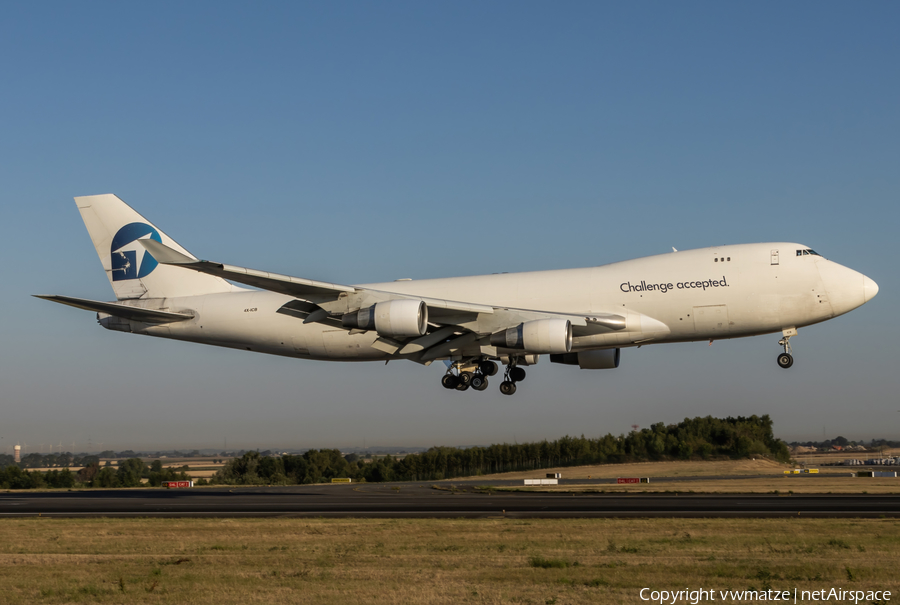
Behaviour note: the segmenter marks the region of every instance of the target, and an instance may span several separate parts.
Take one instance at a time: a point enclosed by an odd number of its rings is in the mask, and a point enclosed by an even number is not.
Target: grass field
[[[885,447],[874,451],[860,452],[852,451],[848,452],[806,453],[798,453],[793,456],[799,462],[810,465],[829,464],[839,463],[847,459],[859,459],[863,460],[867,459],[897,456],[900,452],[900,448],[889,448]]]
[[[811,519],[744,520],[718,519],[467,520],[175,519],[63,519],[30,518],[0,520],[0,602],[12,604],[51,603],[190,603],[219,605],[253,603],[534,603],[641,603],[639,589],[741,589],[818,590],[832,587],[857,590],[892,590],[894,601],[900,590],[900,525],[894,520],[833,520]]]
[[[578,484],[567,483],[559,486],[500,488],[529,491],[638,492],[754,493],[850,493],[886,494],[900,493],[900,478],[864,478],[850,477],[851,473],[862,467],[820,467],[818,477],[784,475],[785,470],[796,468],[796,465],[780,463],[766,459],[756,459],[705,461],[672,461],[568,467],[471,477],[486,485],[495,480],[535,478],[545,477],[547,473],[560,472],[564,479],[612,478],[619,477],[655,477],[649,484],[616,485]],[[705,479],[701,481],[665,481],[664,478],[694,477],[712,477],[717,476],[739,477],[727,479]],[[438,484],[451,483],[455,480],[446,480]],[[883,470],[897,470],[892,467],[883,467]]]
[[[752,459],[705,461],[701,460],[649,462],[563,467],[495,474],[468,478],[481,480],[502,479],[519,479],[543,477],[548,473],[561,473],[563,478],[570,479],[661,476],[675,477],[686,476],[738,475],[780,474],[794,466],[767,459]]]
[[[893,494],[900,493],[900,478],[875,478],[835,477],[827,476],[822,477],[780,476],[758,479],[734,479],[706,480],[694,482],[668,482],[661,480],[647,484],[610,484],[606,485],[586,484],[567,484],[558,486],[522,487],[502,487],[492,488],[500,491],[581,492],[614,493],[651,493],[663,492],[737,494],[746,493],[766,494],[777,493],[787,497],[793,494]]]

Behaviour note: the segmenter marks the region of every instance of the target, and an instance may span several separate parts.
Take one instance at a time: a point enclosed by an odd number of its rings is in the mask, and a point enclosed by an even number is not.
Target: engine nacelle
[[[618,367],[620,362],[620,348],[612,349],[592,350],[573,353],[551,355],[549,360],[553,363],[557,363],[571,365],[577,365],[582,369],[613,369]]]
[[[424,301],[410,300],[392,300],[379,303],[352,313],[342,315],[342,326],[347,328],[377,331],[380,336],[389,337],[416,337],[424,335],[427,331],[428,319],[427,307]]]
[[[504,365],[508,365],[514,358],[516,366],[529,366],[537,364],[539,361],[541,356],[536,354],[529,354],[527,355],[514,355],[510,356],[508,355],[501,355],[499,358]]]
[[[511,349],[521,349],[533,353],[567,353],[571,350],[573,337],[571,324],[570,320],[550,318],[526,322],[517,326],[491,335],[490,344],[496,347]]]
[[[97,319],[99,324],[103,327],[109,330],[127,332],[131,334],[132,330],[131,322],[129,320],[104,313],[97,313]]]

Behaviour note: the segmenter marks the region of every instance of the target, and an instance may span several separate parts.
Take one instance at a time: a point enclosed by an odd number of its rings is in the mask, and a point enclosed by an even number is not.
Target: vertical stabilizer
[[[186,250],[116,196],[111,194],[77,197],[75,201],[109,280],[118,300],[145,298],[162,298],[198,295],[230,291],[238,289],[219,277],[159,264],[137,240],[149,238],[191,256]]]

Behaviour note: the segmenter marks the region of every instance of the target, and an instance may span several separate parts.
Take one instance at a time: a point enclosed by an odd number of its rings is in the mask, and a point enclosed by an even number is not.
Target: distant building
[[[17,445],[14,446],[14,462],[16,463],[20,463],[21,461],[21,446],[17,444]]]

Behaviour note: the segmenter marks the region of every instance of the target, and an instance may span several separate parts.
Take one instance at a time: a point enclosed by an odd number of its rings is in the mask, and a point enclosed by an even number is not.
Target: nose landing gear
[[[790,339],[792,335],[786,335],[777,343],[784,347],[784,352],[778,355],[777,362],[780,367],[784,369],[788,369],[792,366],[794,361],[790,344]]]
[[[787,353],[783,353],[778,355],[777,362],[779,366],[785,369],[790,368],[793,364],[793,358],[791,354]]]

